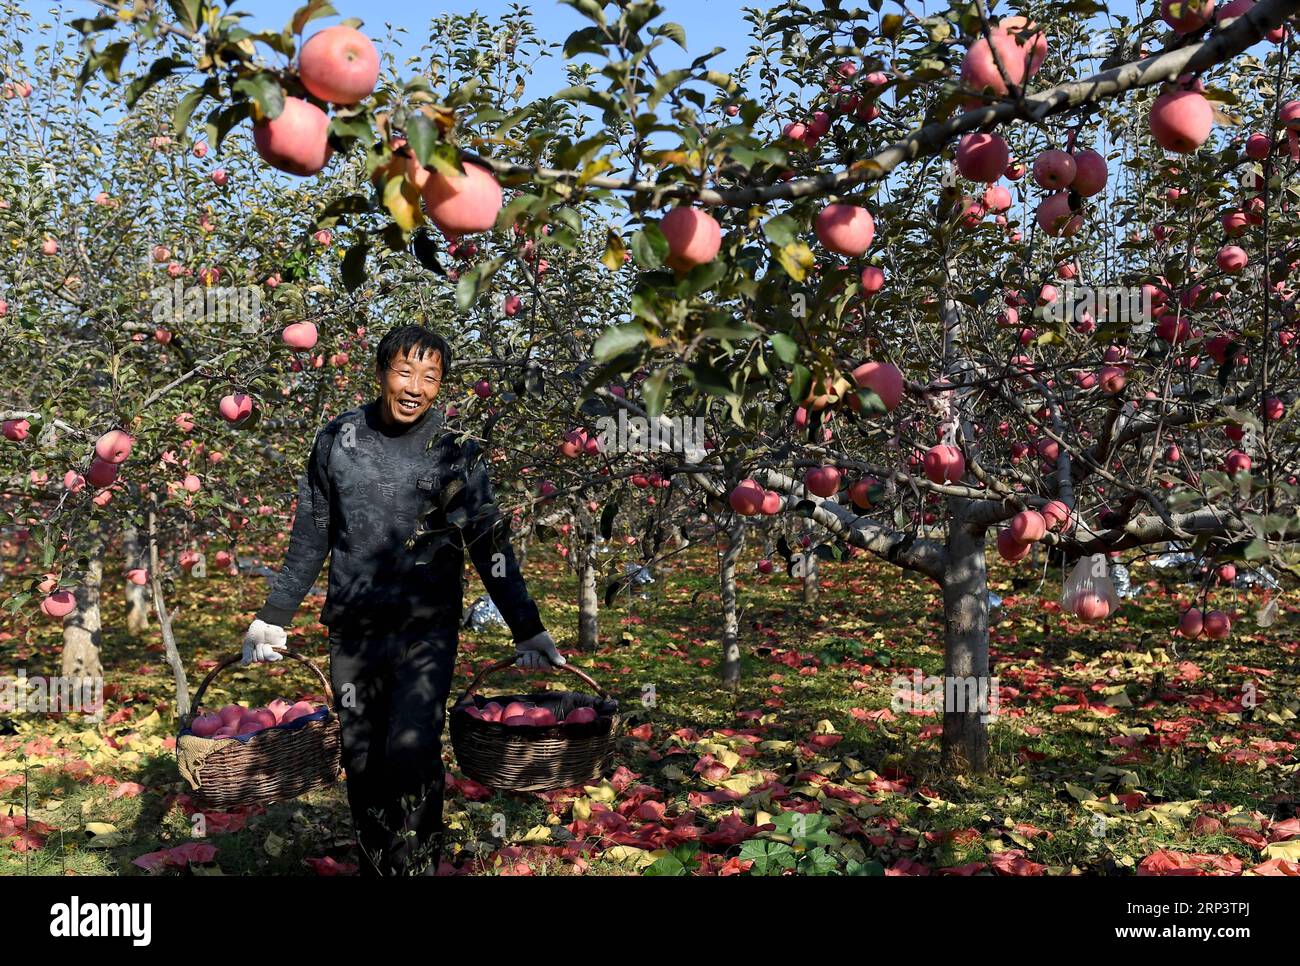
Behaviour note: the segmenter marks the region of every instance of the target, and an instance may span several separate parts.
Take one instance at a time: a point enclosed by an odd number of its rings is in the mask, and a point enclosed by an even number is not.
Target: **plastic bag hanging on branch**
[[[1109,574],[1107,558],[1105,554],[1095,554],[1079,560],[1065,582],[1061,601],[1061,605],[1081,620],[1088,622],[1102,620],[1114,614],[1119,604],[1119,598]]]

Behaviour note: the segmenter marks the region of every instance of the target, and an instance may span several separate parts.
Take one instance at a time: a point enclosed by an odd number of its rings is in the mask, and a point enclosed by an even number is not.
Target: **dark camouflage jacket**
[[[462,610],[464,556],[467,552],[517,642],[545,630],[521,575],[509,539],[508,527],[495,503],[481,446],[473,439],[458,445],[457,434],[446,431],[442,412],[435,405],[414,425],[395,432],[381,424],[374,401],[335,418],[317,434],[299,490],[297,509],[286,558],[257,617],[271,624],[288,625],[321,570],[327,554],[331,559],[327,596],[320,620],[329,627],[356,621],[383,625],[427,618],[459,621]]]

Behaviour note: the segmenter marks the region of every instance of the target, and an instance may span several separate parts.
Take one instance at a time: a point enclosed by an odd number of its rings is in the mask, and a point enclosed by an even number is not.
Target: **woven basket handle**
[[[217,674],[231,665],[242,661],[242,651],[224,659],[211,669],[201,683],[194,697],[190,717],[197,715],[204,693]],[[322,684],[328,705],[333,707],[334,697],[330,683],[324,674],[312,661],[290,648],[285,648],[279,652],[305,665],[312,671]],[[254,662],[258,663],[275,663],[273,662]]]
[[[496,662],[479,672],[472,680],[453,706],[459,705],[472,694],[481,681],[489,675],[514,664],[518,659],[519,655],[515,653]],[[595,690],[602,699],[610,699],[610,694],[588,674],[579,668],[567,663],[558,666],[560,670],[565,670],[575,675]]]

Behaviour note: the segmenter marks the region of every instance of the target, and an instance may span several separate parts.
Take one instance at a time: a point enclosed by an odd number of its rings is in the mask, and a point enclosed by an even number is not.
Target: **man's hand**
[[[562,666],[568,662],[558,651],[548,631],[543,631],[533,637],[516,643],[517,666],[529,670],[541,669],[547,666],[547,661],[554,666]]]
[[[283,656],[279,651],[287,646],[287,639],[285,629],[279,626],[268,624],[262,620],[257,619],[252,622],[245,635],[243,645],[243,654],[241,664],[245,665],[256,662],[281,660]]]

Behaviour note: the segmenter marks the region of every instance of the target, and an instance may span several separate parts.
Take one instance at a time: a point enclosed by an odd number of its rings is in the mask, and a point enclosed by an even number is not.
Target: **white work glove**
[[[547,666],[547,661],[554,666],[562,666],[568,662],[558,651],[548,631],[544,631],[524,641],[515,642],[517,659],[516,666],[529,670],[541,669]]]
[[[265,661],[279,661],[284,657],[279,651],[287,646],[286,632],[283,627],[269,624],[262,620],[256,618],[249,627],[244,638],[241,665]]]

